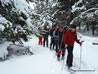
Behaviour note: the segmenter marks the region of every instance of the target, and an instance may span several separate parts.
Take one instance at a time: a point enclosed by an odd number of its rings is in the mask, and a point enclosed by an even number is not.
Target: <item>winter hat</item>
[[[76,25],[72,24],[71,27],[71,28],[75,28],[76,30]]]

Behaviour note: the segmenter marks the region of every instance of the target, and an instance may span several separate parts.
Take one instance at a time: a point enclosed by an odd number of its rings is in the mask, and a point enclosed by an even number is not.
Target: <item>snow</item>
[[[33,25],[32,26],[32,21],[29,17],[26,21],[26,25],[27,23],[28,27],[32,27]]]
[[[7,23],[8,22],[4,17],[0,16],[0,22]]]
[[[31,2],[33,3],[29,2],[29,3],[25,0],[1,0],[3,6],[8,4],[9,2],[12,6],[14,3],[15,8],[13,7],[12,11],[14,11],[20,14],[20,16],[22,12],[23,13],[25,14],[27,18],[26,22],[29,27],[31,27],[32,24],[31,21],[32,14],[36,14],[35,13],[33,10],[35,5],[35,3]],[[1,16],[0,17],[0,21],[3,21],[1,22],[5,21],[6,22],[4,19],[6,18],[2,18],[4,20],[1,20]],[[25,19],[21,18],[19,18],[23,20]],[[3,29],[3,28],[2,27],[2,29]]]
[[[50,51],[50,49],[45,47],[41,46],[38,45],[38,38],[33,35],[32,35],[30,40],[28,42],[24,43],[25,46],[29,46],[34,53],[34,55],[32,55],[14,56],[10,57],[10,58],[3,62],[0,61],[0,73],[3,74],[34,74],[32,73],[39,74],[71,74],[69,71],[68,71],[66,66],[67,50],[66,52],[66,56],[64,61],[62,61],[58,62],[57,59],[55,51]],[[92,45],[93,42],[97,42],[98,44],[98,37],[89,37],[81,35],[82,36],[82,40],[84,40],[84,42],[82,46],[81,47],[76,43],[75,42],[74,53],[74,58],[73,65],[78,65],[76,66],[80,67],[80,51],[82,50],[81,67],[81,68],[86,69],[94,69],[97,71],[95,72],[91,72],[91,74],[97,74],[98,66],[98,61],[97,56],[98,58],[97,50],[98,52],[98,46],[96,45]],[[50,19],[50,15],[49,17],[48,14],[44,12],[43,13],[42,15],[34,13],[33,9],[36,7],[35,3],[27,3],[26,0],[1,0],[3,4],[13,3],[10,1],[15,1],[13,2],[14,4],[16,9],[19,13],[23,12],[27,17],[27,18],[26,22],[29,27],[33,26],[32,25],[31,15],[34,14],[41,16],[40,18],[43,22],[43,23],[42,27],[47,21],[49,24],[50,25],[52,25],[52,22],[47,19]],[[0,44],[0,57],[4,57],[2,58],[4,59],[8,53],[8,51],[6,49],[9,44],[10,43],[2,43],[4,44]],[[75,10],[79,9],[81,10],[85,8],[85,6],[80,7],[76,7],[77,5],[83,1],[84,0],[79,0],[72,8],[72,12],[77,11]],[[71,22],[73,22],[76,18],[80,17],[91,10],[96,10],[96,15],[98,12],[98,8],[92,8],[82,13]],[[4,17],[0,16],[0,22],[4,22],[6,23],[8,22]],[[90,72],[75,72],[77,73],[72,73],[72,74],[86,74],[90,74]],[[1,25],[0,23],[0,27],[3,31],[4,27],[2,24]],[[57,4],[58,3],[54,3],[51,7],[55,7]],[[52,15],[53,17],[54,15],[58,10]],[[55,1],[53,0],[50,0],[52,5],[52,3],[51,1]],[[20,19],[24,19],[22,18],[20,17]],[[44,15],[46,14],[47,16]]]
[[[81,10],[85,8],[84,4],[82,7],[78,7],[72,6],[72,12],[75,12],[77,10]]]
[[[34,9],[36,5],[35,3],[31,2],[29,2],[31,8]]]
[[[0,58],[3,60],[5,60],[8,54],[7,47],[9,44],[8,42],[3,42],[5,43],[0,44]]]
[[[95,14],[98,15],[98,10],[97,11],[96,9]]]
[[[98,60],[96,59],[98,57],[98,54],[97,53],[98,50],[97,49],[98,49],[98,46],[97,45],[92,45],[92,43],[94,43],[94,42],[97,43],[98,42],[98,37],[87,37],[87,36],[82,36],[82,40],[84,40],[84,43],[83,43],[82,47],[79,46],[79,45],[75,44],[75,50],[74,50],[74,53],[76,58],[80,58],[80,51],[82,49],[82,63],[83,65],[82,66],[83,68],[85,67],[89,69],[95,69],[97,71],[98,70],[98,65],[97,65]],[[76,53],[76,52],[78,52]],[[77,54],[77,53],[79,53]],[[85,66],[83,67],[83,66]],[[78,60],[79,60],[79,59]]]
[[[91,8],[83,12],[72,20],[70,23],[71,24],[77,19],[80,17],[81,19],[83,16],[84,15],[88,12],[93,10],[94,11],[98,10],[98,8]],[[92,16],[92,15],[91,14],[91,16]],[[89,17],[90,17],[90,16],[89,15]]]
[[[62,61],[58,62],[56,58],[56,56],[55,51],[50,51],[50,49],[46,47],[40,46],[38,44],[38,38],[35,36],[33,35],[29,37],[33,38],[31,39],[27,42],[23,44],[26,46],[27,46],[31,47],[33,52],[34,52],[34,55],[28,56],[29,55],[22,56],[18,57],[20,56],[13,56],[9,59],[3,62],[0,62],[0,73],[3,74],[35,74],[33,73],[38,74],[70,74],[72,73],[68,71],[66,67],[66,58],[66,56],[64,61]],[[97,50],[98,52],[98,46],[96,45],[92,45],[93,42],[98,42],[98,37],[91,37],[83,36],[79,34],[79,37],[82,36],[81,40],[84,40],[84,42],[82,46],[82,62],[81,66],[83,66],[80,68],[92,69],[96,69],[96,72],[76,72],[71,74],[97,74],[98,72],[97,73],[98,67],[98,61],[97,56],[98,58]],[[76,43],[75,42],[74,53],[74,63],[72,64],[80,66],[80,49],[81,49],[79,45]],[[7,45],[1,45],[4,47]],[[66,55],[67,57],[67,53],[66,51]]]
[[[3,26],[9,22],[9,21],[5,19],[5,18],[0,15],[0,30],[3,31],[5,27]]]
[[[9,3],[11,1],[9,0],[1,0],[2,3],[5,4]]]
[[[10,2],[14,2],[12,3],[14,4],[16,9],[18,10],[16,11],[23,12],[24,12],[25,9],[27,15],[29,13],[30,14],[32,9],[30,7],[29,3],[26,2],[26,0],[2,0],[0,1],[4,4],[9,4],[7,3],[13,4]]]
[[[74,11],[79,10],[85,9],[85,8],[84,4],[82,7],[77,7],[78,4],[83,2],[83,0],[79,0],[79,1],[75,3],[72,7],[72,12],[76,12]]]
[[[0,30],[3,31],[5,27],[4,26],[0,24]]]

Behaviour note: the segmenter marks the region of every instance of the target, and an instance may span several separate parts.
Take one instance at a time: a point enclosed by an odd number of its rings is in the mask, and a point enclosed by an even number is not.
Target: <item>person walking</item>
[[[59,49],[57,53],[57,59],[60,60],[60,57],[62,54],[62,58],[61,59],[64,60],[65,53],[65,49],[66,49],[64,45],[63,39],[64,33],[68,30],[66,28],[61,26],[59,30]]]
[[[50,30],[50,35],[51,39],[50,46],[50,50],[54,49],[55,43],[54,42],[54,38],[53,33],[55,29],[55,26],[53,26]]]
[[[38,28],[39,33],[40,35],[38,37],[38,45],[42,45],[42,37],[40,33],[41,33],[42,29],[40,28]]]
[[[44,35],[43,45],[45,48],[45,44],[48,48],[48,39],[49,33],[48,28],[43,29],[45,30]]]
[[[76,42],[81,45],[82,45],[82,41],[81,43],[80,40],[77,39],[76,26],[77,25],[71,25],[71,27],[64,35],[63,40],[64,44],[67,49],[68,53],[67,57],[67,61],[66,61],[68,68],[72,67],[73,59],[73,53],[74,43]]]
[[[59,46],[59,26],[57,24],[53,33],[54,41],[56,47],[55,51],[56,49],[56,53],[57,53]]]

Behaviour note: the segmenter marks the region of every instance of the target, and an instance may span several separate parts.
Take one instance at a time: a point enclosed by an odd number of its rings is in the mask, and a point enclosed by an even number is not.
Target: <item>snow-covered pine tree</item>
[[[4,28],[2,31],[1,35],[0,33],[1,37],[1,41],[3,39],[7,39],[5,40],[10,41],[14,43],[17,41],[19,41],[21,38],[25,41],[29,40],[27,39],[27,35],[31,33],[32,29],[32,25],[33,27],[32,22],[33,21],[27,19],[31,19],[33,14],[32,12],[32,8],[30,8],[29,2],[24,0],[19,1],[21,0],[10,0],[4,1],[6,0],[0,0],[0,19],[1,17],[0,23],[1,21],[0,26],[1,24]],[[3,22],[2,19],[3,18],[8,22]]]
[[[98,22],[97,17],[98,19],[98,12],[97,14],[98,10],[98,0],[80,0],[74,4],[72,8],[72,12],[75,14],[75,18],[70,22],[73,23],[79,26],[79,30],[85,34],[86,32],[87,36],[88,34],[91,35],[98,35]],[[83,32],[84,30],[85,32]]]
[[[58,4],[57,9],[58,7],[57,11],[58,10],[55,14],[54,17],[56,20],[56,24],[60,25],[64,25],[65,26],[70,24],[71,20],[75,17],[73,13],[71,11],[72,7],[75,3],[76,2],[79,0],[58,0]]]
[[[53,16],[54,16],[54,15],[57,10],[56,11],[58,3],[57,0],[34,0],[32,1],[36,3],[35,10],[34,10],[37,16],[38,17],[33,18],[37,21],[32,21],[34,22],[39,26],[37,27],[49,26],[50,28],[53,24],[55,20]]]

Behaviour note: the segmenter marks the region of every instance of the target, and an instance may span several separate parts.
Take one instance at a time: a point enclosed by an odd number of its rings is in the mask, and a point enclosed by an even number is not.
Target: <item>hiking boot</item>
[[[60,61],[60,55],[57,55],[57,60]]]
[[[68,68],[69,69],[73,66],[69,66],[67,63],[66,65]]]

